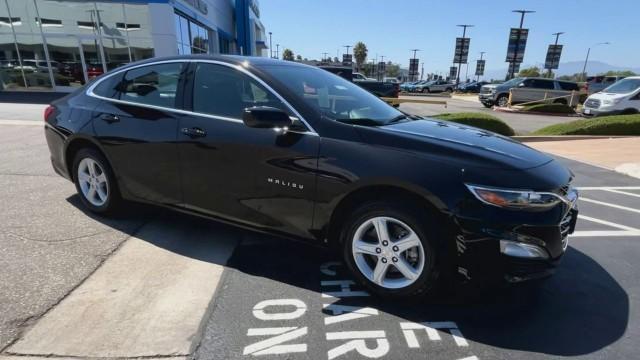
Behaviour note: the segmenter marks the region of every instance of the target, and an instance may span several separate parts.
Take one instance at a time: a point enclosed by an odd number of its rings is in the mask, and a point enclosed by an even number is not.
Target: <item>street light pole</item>
[[[269,44],[270,54],[270,58],[273,58],[273,54],[272,41],[272,32],[269,32]]]
[[[458,27],[463,27],[463,31],[462,42],[459,57],[456,80],[456,84],[460,84],[460,74],[462,62],[462,50],[464,49],[464,45],[466,37],[466,29],[469,27],[474,27],[474,25],[462,24],[464,25],[455,25]]]
[[[582,74],[582,80],[585,81],[587,76],[586,69],[590,53],[591,47],[589,47],[587,53],[584,64]],[[592,47],[595,47],[599,45],[610,45],[610,42],[603,42],[599,43],[592,45]]]
[[[323,60],[323,62],[326,61],[328,53],[326,52],[321,53],[323,54],[322,62]]]
[[[279,59],[279,44],[276,44],[276,59]]]
[[[510,79],[514,77],[515,70],[515,66],[517,59],[518,52],[519,48],[521,35],[524,21],[525,14],[530,13],[535,13],[535,11],[527,10],[513,10],[512,12],[521,14],[520,26],[519,27],[520,31],[518,33],[515,45],[514,54],[514,58],[513,58],[511,63],[512,65],[509,72],[509,77]]]

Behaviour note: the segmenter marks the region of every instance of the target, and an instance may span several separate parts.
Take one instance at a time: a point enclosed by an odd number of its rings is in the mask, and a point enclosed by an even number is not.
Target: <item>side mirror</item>
[[[250,107],[245,109],[243,113],[243,121],[246,126],[254,128],[282,128],[291,126],[293,122],[287,113],[279,109],[265,106],[257,106],[255,107]]]

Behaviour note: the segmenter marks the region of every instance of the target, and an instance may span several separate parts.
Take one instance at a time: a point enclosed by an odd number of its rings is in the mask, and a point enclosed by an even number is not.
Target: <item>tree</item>
[[[609,71],[604,74],[606,76],[622,76],[627,77],[632,76],[636,76],[637,74],[632,71],[628,70],[623,70],[625,71]]]
[[[540,70],[538,67],[534,66],[535,67],[532,67],[520,70],[519,74],[518,72],[518,77],[540,77]]]
[[[296,56],[296,61],[302,61],[303,59],[301,55],[299,54],[297,55]]]
[[[363,42],[357,42],[353,48],[353,57],[355,58],[356,62],[356,68],[359,70],[361,66],[365,63],[367,57],[368,51],[367,47],[366,46]]]
[[[337,56],[333,58],[333,62],[335,63],[339,63],[340,62]]]
[[[388,62],[386,66],[386,76],[391,77],[396,77],[400,76],[400,65],[398,64],[393,64],[392,62]]]
[[[284,49],[282,55],[283,60],[294,61],[294,54],[291,49],[286,48],[288,49]]]

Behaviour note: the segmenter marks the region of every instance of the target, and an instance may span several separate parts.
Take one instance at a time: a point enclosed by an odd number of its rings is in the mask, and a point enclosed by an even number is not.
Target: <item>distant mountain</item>
[[[595,74],[604,73],[608,71],[619,71],[630,70],[636,73],[640,73],[640,67],[626,67],[613,65],[599,61],[589,61],[587,65],[587,74]],[[556,76],[569,75],[582,72],[584,62],[578,61],[571,61],[569,62],[560,63],[559,69],[555,71]],[[499,69],[486,70],[484,78],[487,79],[504,79],[507,72],[507,67]],[[542,69],[545,65],[542,63],[538,63],[536,64],[522,64],[521,69],[527,68],[533,66],[537,66]]]

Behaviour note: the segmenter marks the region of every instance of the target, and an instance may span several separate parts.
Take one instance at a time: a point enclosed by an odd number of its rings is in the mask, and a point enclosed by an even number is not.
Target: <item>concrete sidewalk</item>
[[[632,137],[630,138],[616,138],[577,140],[554,141],[526,142],[527,145],[536,149],[559,156],[571,159],[609,169],[634,177],[640,178],[640,137]]]

